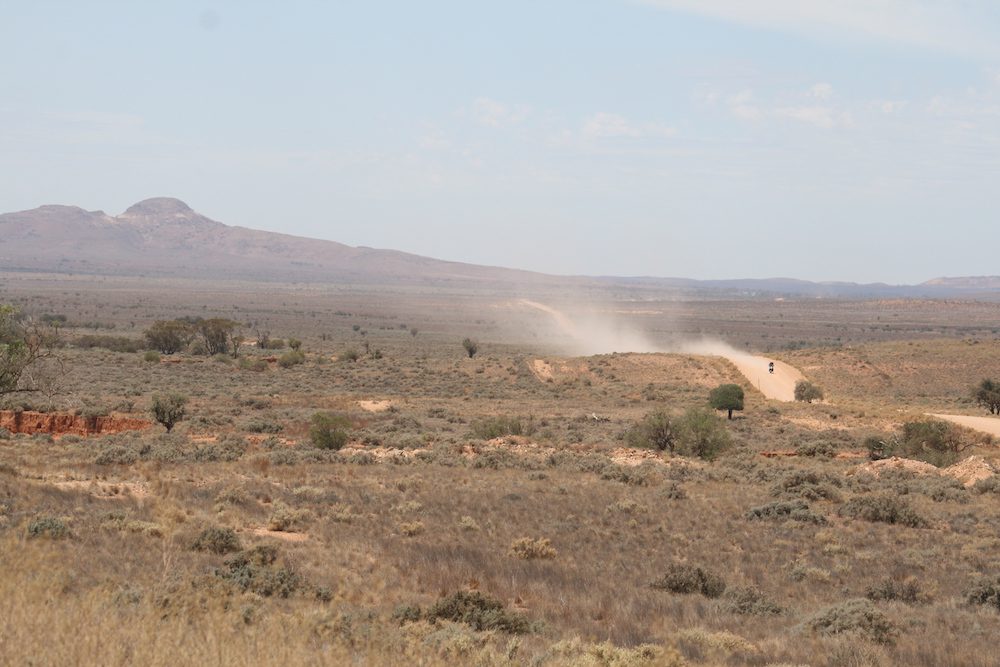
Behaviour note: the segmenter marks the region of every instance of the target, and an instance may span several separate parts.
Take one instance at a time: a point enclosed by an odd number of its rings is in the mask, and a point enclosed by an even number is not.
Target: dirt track
[[[956,415],[928,413],[931,416],[958,424],[959,425],[986,433],[996,437],[1000,437],[1000,418],[995,417]]]
[[[794,390],[796,382],[805,378],[801,372],[788,364],[768,358],[735,352],[724,352],[720,355],[731,361],[744,376],[767,398],[789,402],[794,401]],[[768,365],[770,361],[774,361],[775,369],[773,374],[768,373]]]

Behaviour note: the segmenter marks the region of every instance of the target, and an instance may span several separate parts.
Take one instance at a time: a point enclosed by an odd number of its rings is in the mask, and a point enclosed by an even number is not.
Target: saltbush
[[[893,496],[880,494],[857,496],[852,498],[839,508],[838,513],[842,516],[852,518],[859,518],[867,521],[901,525],[914,528],[928,528],[929,522],[914,511],[905,500]]]
[[[675,563],[668,566],[665,573],[662,577],[651,584],[652,588],[679,594],[700,594],[710,598],[718,598],[726,591],[726,583],[721,577],[700,567],[686,564]]]
[[[859,598],[849,600],[843,603],[829,607],[815,614],[804,623],[807,628],[822,635],[832,635],[853,634],[879,644],[893,644],[899,632],[890,620],[868,600]]]
[[[196,551],[205,551],[220,555],[237,552],[242,550],[242,546],[239,539],[234,530],[230,528],[214,527],[210,527],[203,530],[198,536],[192,544],[191,548]]]

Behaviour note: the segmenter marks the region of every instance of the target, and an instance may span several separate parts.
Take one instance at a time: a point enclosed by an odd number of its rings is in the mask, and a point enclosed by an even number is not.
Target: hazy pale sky
[[[59,202],[116,214],[147,196],[174,196],[220,222],[451,259],[558,273],[677,276],[708,278],[788,276],[816,280],[917,282],[940,275],[1000,274],[1000,3],[990,0],[608,0],[468,2],[256,2],[0,1],[0,212]]]

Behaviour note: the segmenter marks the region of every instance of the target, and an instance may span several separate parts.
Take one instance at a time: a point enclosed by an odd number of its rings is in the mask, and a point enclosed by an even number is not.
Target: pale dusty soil
[[[979,456],[971,456],[951,466],[941,469],[930,464],[918,461],[893,457],[860,465],[847,474],[864,473],[871,473],[877,477],[884,470],[903,470],[918,475],[935,475],[949,477],[957,480],[967,487],[971,487],[977,482],[983,479],[989,478],[997,474],[997,468],[992,464]]]
[[[962,426],[989,434],[995,437],[1000,437],[1000,418],[994,417],[986,417],[958,415],[927,413],[931,416],[948,421]]]
[[[553,379],[553,370],[551,364],[541,359],[536,359],[531,362],[530,367],[531,370],[536,377],[543,382],[549,380]]]
[[[365,411],[374,413],[386,411],[392,406],[392,402],[388,400],[359,400],[358,405]]]
[[[941,474],[941,470],[931,464],[919,461],[897,457],[891,457],[886,459],[865,463],[856,467],[852,472],[857,473],[869,473],[877,477],[884,471],[889,470],[900,470],[912,473],[918,475],[937,475]]]
[[[851,426],[831,420],[823,420],[811,417],[784,417],[785,421],[806,428],[819,431],[826,430],[850,430]]]
[[[971,456],[945,469],[943,473],[960,481],[964,486],[969,487],[974,486],[977,481],[989,478],[997,473],[997,468],[991,463],[979,456]]]
[[[805,379],[799,370],[783,362],[759,356],[755,356],[737,353],[721,353],[724,357],[734,364],[741,373],[767,398],[781,401],[790,402],[794,401],[794,390],[796,382]],[[775,362],[775,369],[773,374],[768,373],[768,364],[771,360]]]
[[[273,531],[262,527],[251,530],[255,536],[270,537],[289,542],[303,542],[308,540],[308,535],[304,533],[281,531]]]
[[[92,479],[48,479],[44,481],[57,488],[65,490],[83,490],[89,492],[93,497],[107,499],[131,497],[137,499],[142,499],[148,497],[150,491],[143,485],[136,482],[114,482]]]

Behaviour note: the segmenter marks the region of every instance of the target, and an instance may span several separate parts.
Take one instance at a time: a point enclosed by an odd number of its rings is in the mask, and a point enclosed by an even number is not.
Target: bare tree
[[[0,396],[16,393],[40,391],[41,377],[37,372],[39,364],[44,360],[58,360],[56,352],[59,338],[58,328],[35,321],[30,318],[21,317],[17,309],[10,305],[0,305]]]

